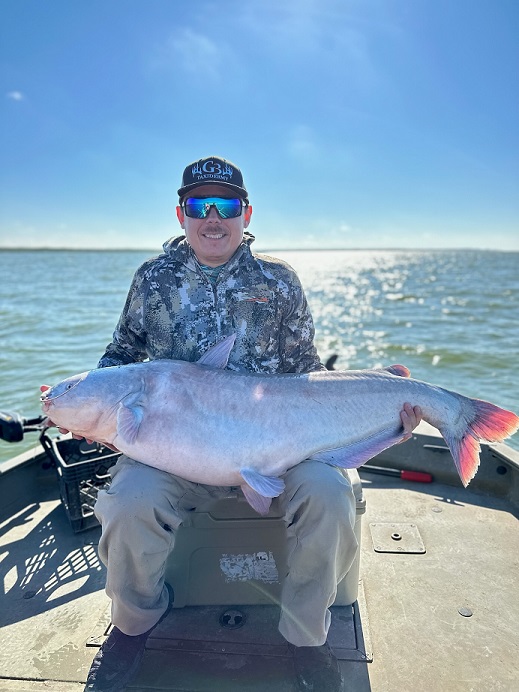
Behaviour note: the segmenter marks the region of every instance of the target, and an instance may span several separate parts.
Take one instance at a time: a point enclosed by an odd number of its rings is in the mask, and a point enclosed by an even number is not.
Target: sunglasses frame
[[[181,204],[184,213],[188,218],[203,219],[207,218],[213,206],[216,210],[221,219],[228,219],[239,218],[243,212],[243,208],[248,206],[244,200],[238,196],[228,197],[214,196],[194,197],[187,197]],[[217,202],[222,200],[224,201],[237,200],[240,202],[239,213],[235,216],[223,216],[218,207]],[[203,216],[191,216],[187,210],[187,203],[191,200],[197,200],[204,201],[210,205]]]

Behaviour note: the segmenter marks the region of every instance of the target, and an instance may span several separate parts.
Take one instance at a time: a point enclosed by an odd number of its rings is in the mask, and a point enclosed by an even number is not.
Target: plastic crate
[[[43,435],[41,441],[48,454],[53,458],[58,476],[60,488],[61,499],[72,528],[75,533],[91,528],[99,524],[93,510],[99,490],[107,488],[111,480],[107,470],[118,460],[120,454],[98,443],[89,443],[85,440],[51,438]]]

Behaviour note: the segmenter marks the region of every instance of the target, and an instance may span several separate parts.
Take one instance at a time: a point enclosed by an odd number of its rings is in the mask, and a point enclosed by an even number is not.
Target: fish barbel
[[[343,468],[355,468],[404,438],[400,412],[405,402],[420,406],[425,420],[439,430],[449,447],[462,482],[466,486],[476,473],[479,463],[480,441],[499,442],[519,429],[519,417],[488,402],[468,397],[409,377],[409,371],[403,366],[391,366],[382,370],[324,371],[301,374],[273,374],[237,373],[225,369],[235,339],[234,334],[208,350],[197,363],[171,360],[158,360],[93,370],[67,379],[53,387],[42,386],[42,407],[51,422],[76,434],[116,448],[133,459],[197,483],[222,486],[240,486],[252,507],[262,514],[267,513],[272,499],[284,491],[283,473],[308,458]]]

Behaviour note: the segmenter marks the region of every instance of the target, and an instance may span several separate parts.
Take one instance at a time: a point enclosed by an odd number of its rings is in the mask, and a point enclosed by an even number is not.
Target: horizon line
[[[495,252],[519,252],[519,248],[511,248],[505,249],[464,246],[450,247],[420,247],[398,246],[365,247],[295,247],[259,247],[253,249],[259,253],[272,252],[323,252],[330,251],[334,252],[341,251],[355,252],[362,251],[422,251],[431,252],[454,251]],[[87,247],[45,246],[32,247],[0,246],[0,251],[33,252],[146,252],[157,253],[158,248],[118,247]]]

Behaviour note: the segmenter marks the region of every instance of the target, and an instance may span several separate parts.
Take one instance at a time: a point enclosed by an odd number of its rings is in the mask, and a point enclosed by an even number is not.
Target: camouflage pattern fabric
[[[230,370],[262,373],[305,372],[325,369],[318,356],[314,344],[314,325],[301,284],[294,270],[282,260],[251,252],[250,246],[255,237],[249,233],[245,233],[243,242],[234,255],[221,270],[214,287],[203,272],[195,255],[184,236],[175,237],[164,244],[164,253],[144,263],[136,272],[122,313],[110,344],[99,362],[98,368],[152,359],[176,359],[193,362],[198,360],[206,350],[234,332],[237,336],[228,364]]]

